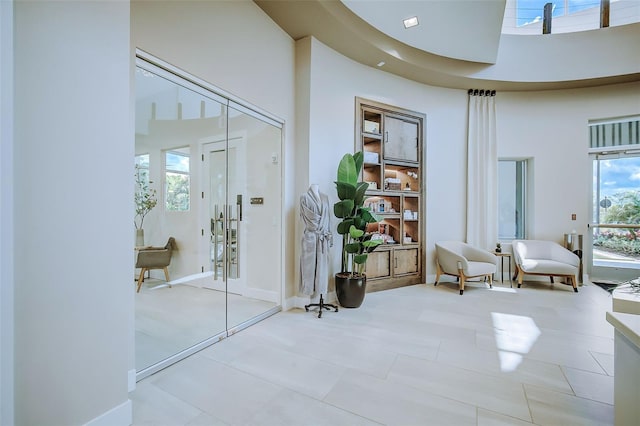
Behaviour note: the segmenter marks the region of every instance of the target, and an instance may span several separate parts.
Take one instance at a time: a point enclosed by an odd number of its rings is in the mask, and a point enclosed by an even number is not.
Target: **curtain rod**
[[[469,89],[468,91],[468,95],[478,96],[495,96],[496,94],[496,90],[484,89]]]

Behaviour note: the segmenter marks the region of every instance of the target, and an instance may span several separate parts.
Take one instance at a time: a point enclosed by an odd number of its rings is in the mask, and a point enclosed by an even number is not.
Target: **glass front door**
[[[209,242],[210,257],[203,262],[211,273],[213,278],[205,282],[205,287],[239,294],[243,294],[245,272],[241,272],[240,267],[244,265],[243,259],[246,255],[245,244],[245,234],[242,228],[242,221],[243,194],[246,190],[246,179],[243,172],[244,166],[244,149],[247,141],[235,140],[208,143],[204,144],[203,165],[208,188],[203,198],[205,205],[203,211],[208,210],[209,214],[205,219],[204,226],[208,225],[210,231]],[[229,168],[228,164],[235,165]]]
[[[282,227],[281,167],[280,154],[282,130],[232,102],[229,107],[227,158],[227,193],[226,204],[228,221],[227,280],[227,325],[230,333],[237,331],[250,319],[259,317],[280,304],[280,288],[282,268],[282,254],[281,249]]]
[[[153,200],[143,219],[136,213],[136,228],[144,226],[144,241],[136,244],[134,256],[151,247],[162,248],[170,236],[176,240],[167,269],[155,265],[146,272],[139,268],[132,272],[135,277],[144,276],[140,281],[140,291],[136,292],[135,365],[140,379],[209,345],[214,343],[280,309],[282,242],[281,229],[281,173],[280,158],[282,135],[281,123],[215,93],[165,65],[161,68],[139,58],[136,71],[136,168],[132,170],[132,185],[136,185],[137,200]],[[136,291],[138,281],[131,285]]]
[[[620,281],[640,277],[640,183],[640,156],[620,153],[613,155],[596,155],[593,160],[593,195],[592,259],[591,281]]]

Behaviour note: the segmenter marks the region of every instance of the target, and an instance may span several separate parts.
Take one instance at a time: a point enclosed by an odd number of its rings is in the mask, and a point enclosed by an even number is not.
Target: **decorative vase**
[[[363,302],[366,291],[366,276],[363,275],[359,277],[350,277],[348,273],[337,273],[335,277],[336,295],[339,303],[342,307],[349,308],[358,308]]]
[[[142,229],[136,229],[135,241],[135,245],[136,247],[140,247],[144,246],[144,230]]]

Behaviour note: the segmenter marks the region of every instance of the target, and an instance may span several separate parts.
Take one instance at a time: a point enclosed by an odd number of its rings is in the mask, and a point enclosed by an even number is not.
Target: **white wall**
[[[15,139],[14,144],[15,280],[15,423],[20,425],[43,424],[82,424],[93,421],[116,425],[131,423],[131,412],[127,383],[129,331],[133,318],[132,246],[131,215],[133,208],[133,191],[130,172],[134,148],[130,106],[129,2],[19,1],[15,3]]]
[[[637,51],[637,42],[640,36],[640,23],[581,32],[544,35],[522,35],[502,34],[496,64],[468,75],[474,78],[501,81],[544,82],[583,80],[618,75],[636,74],[640,72],[640,56]]]
[[[294,41],[250,0],[228,2],[177,1],[161,2],[132,1],[132,45],[172,64],[237,97],[245,100],[285,121],[283,167],[285,227],[284,231],[285,287],[283,298],[293,297],[294,268],[293,259],[296,242],[294,241],[297,197],[294,188],[296,181],[294,151]]]
[[[7,425],[14,424],[14,393],[13,389],[14,379],[13,367],[14,359],[14,309],[13,305],[14,293],[14,267],[13,260],[14,246],[13,242],[14,228],[13,199],[14,194],[13,185],[13,118],[13,88],[14,84],[13,67],[13,1],[0,1],[0,424]]]
[[[311,79],[309,149],[309,180],[320,184],[320,189],[330,195],[332,203],[337,200],[334,187],[335,168],[341,156],[354,148],[354,97],[358,96],[425,113],[427,117],[427,183],[426,188],[427,220],[425,245],[427,252],[427,281],[434,278],[434,242],[444,239],[464,239],[466,222],[466,145],[467,91],[439,88],[418,84],[354,62],[340,55],[312,38],[310,75]],[[591,181],[591,165],[587,153],[588,141],[587,124],[589,119],[638,114],[640,110],[640,83],[585,89],[532,92],[500,92],[497,96],[499,157],[533,158],[533,176],[532,211],[529,237],[562,241],[563,234],[575,229],[586,234],[586,226],[589,221]],[[339,267],[339,248],[334,245],[334,269]],[[577,221],[571,221],[571,213],[577,213]]]
[[[353,152],[355,141],[355,100],[356,96],[420,112],[426,114],[426,177],[426,240],[422,242],[426,250],[426,274],[435,275],[433,260],[436,240],[455,239],[464,240],[466,225],[466,137],[467,91],[442,88],[423,85],[353,62],[313,38],[311,46],[310,85],[309,180],[319,184],[320,190],[329,195],[331,204],[337,201],[335,186],[337,164],[345,152]],[[334,233],[333,264],[333,273],[339,270],[341,239]]]

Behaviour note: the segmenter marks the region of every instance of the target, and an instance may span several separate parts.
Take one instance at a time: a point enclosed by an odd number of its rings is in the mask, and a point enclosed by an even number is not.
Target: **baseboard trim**
[[[132,403],[130,399],[126,399],[128,400],[86,423],[86,426],[128,426],[133,423],[132,412]]]
[[[251,298],[269,302],[278,303],[279,299],[279,293],[275,291],[271,291],[262,289],[258,289],[249,287],[246,287],[243,295]]]

